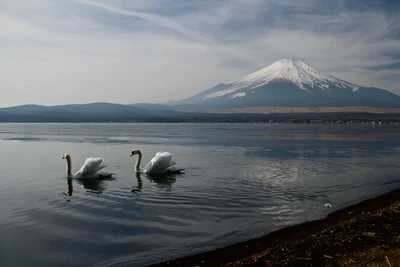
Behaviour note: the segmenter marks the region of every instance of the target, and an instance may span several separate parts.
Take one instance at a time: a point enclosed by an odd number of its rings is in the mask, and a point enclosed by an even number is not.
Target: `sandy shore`
[[[361,202],[331,213],[325,219],[303,223],[272,232],[262,237],[250,240],[212,251],[189,256],[153,265],[154,266],[280,266],[391,266],[400,266],[400,188],[388,193]]]

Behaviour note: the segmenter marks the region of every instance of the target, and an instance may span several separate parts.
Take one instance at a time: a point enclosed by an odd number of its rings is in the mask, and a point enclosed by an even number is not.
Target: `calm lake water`
[[[178,257],[210,250],[256,237],[286,226],[324,217],[330,212],[323,204],[330,202],[334,210],[399,187],[400,183],[400,126],[387,125],[269,124],[0,124],[0,254],[1,266],[143,266]],[[158,151],[170,151],[178,165],[186,169],[186,174],[167,177],[136,176],[133,170],[136,159],[128,157],[133,149],[141,149],[146,164]],[[72,156],[73,171],[77,171],[88,156],[103,156],[107,165],[106,171],[116,172],[115,179],[86,182],[66,179],[66,161],[61,159],[63,152]]]

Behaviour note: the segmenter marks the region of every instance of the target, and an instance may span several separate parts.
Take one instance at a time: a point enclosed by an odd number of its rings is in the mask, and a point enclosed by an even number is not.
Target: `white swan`
[[[84,164],[80,169],[79,171],[74,174],[72,174],[72,165],[71,158],[69,154],[63,154],[62,159],[66,159],[67,163],[67,177],[70,178],[100,178],[111,177],[113,173],[98,172],[102,169],[106,167],[106,165],[102,165],[102,164],[104,160],[103,158],[96,158],[92,157],[86,159]]]
[[[136,173],[159,174],[166,173],[170,174],[171,173],[181,173],[184,169],[171,168],[174,164],[175,166],[176,162],[172,160],[172,154],[168,152],[158,152],[150,162],[142,169],[141,170],[140,166],[142,159],[142,154],[140,150],[133,150],[131,153],[130,157],[135,156],[133,155],[138,155],[138,159],[136,163],[135,168]]]

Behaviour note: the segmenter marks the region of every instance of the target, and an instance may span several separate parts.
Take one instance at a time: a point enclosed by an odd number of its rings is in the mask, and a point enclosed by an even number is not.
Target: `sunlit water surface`
[[[398,187],[400,182],[400,128],[396,126],[301,124],[0,124],[0,257],[2,266],[141,266],[213,249],[249,239],[289,225],[324,217],[330,212],[323,204],[330,202],[334,210]],[[186,174],[164,177],[135,176],[133,169],[136,158],[129,158],[132,149],[142,149],[145,164],[159,151],[171,151],[178,166],[186,169]],[[66,152],[71,154],[74,172],[78,170],[88,156],[102,156],[108,166],[105,170],[115,172],[115,179],[85,182],[66,179],[66,162],[60,158]]]

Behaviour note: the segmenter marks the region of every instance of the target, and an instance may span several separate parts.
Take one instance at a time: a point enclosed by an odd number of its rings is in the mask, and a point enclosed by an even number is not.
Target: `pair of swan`
[[[170,168],[177,163],[172,160],[172,154],[168,152],[158,152],[145,167],[141,170],[140,166],[142,159],[142,154],[140,150],[133,150],[130,156],[139,155],[136,163],[135,168],[136,173],[153,174],[163,174],[179,173],[183,171],[183,169],[176,169]],[[63,154],[62,159],[66,159],[67,163],[67,178],[102,178],[111,177],[114,173],[98,172],[107,166],[103,164],[104,160],[103,158],[96,157],[87,158],[85,162],[78,172],[72,175],[72,165],[71,156],[68,154]]]

